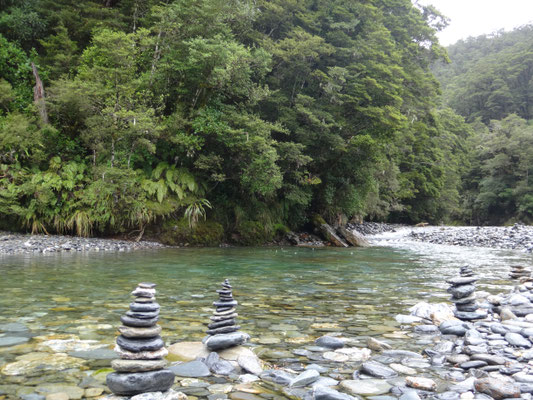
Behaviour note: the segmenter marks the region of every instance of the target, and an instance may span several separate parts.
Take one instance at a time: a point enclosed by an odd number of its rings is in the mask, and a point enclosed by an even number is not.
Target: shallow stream
[[[533,256],[518,252],[408,243],[397,234],[388,234],[374,240],[379,246],[363,249],[248,248],[170,249],[113,253],[100,253],[12,256],[0,258],[0,340],[15,333],[3,332],[2,326],[11,323],[21,324],[30,330],[18,334],[32,337],[27,343],[0,347],[0,370],[8,364],[39,354],[77,351],[113,345],[120,316],[126,311],[131,300],[130,292],[139,281],[157,282],[157,299],[161,306],[162,335],[167,343],[201,340],[221,281],[227,277],[233,285],[242,330],[250,334],[256,351],[263,359],[277,365],[294,361],[293,350],[312,343],[316,338],[328,332],[335,332],[364,344],[368,335],[387,341],[396,348],[421,350],[393,318],[398,313],[408,314],[408,308],[420,301],[440,302],[448,300],[445,279],[456,275],[460,265],[470,264],[479,276],[478,289],[499,292],[512,284],[507,278],[510,265],[525,264],[531,267]],[[29,387],[49,383],[77,383],[95,373],[103,364],[84,360],[79,364],[66,365],[68,369],[59,373],[56,368],[48,368],[44,357],[41,368],[30,363],[26,371],[22,362],[20,374],[0,374],[0,393],[31,392]]]

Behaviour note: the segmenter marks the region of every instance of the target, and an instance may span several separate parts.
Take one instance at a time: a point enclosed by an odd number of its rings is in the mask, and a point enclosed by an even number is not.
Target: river
[[[1,331],[6,324],[15,323],[26,328],[20,335],[32,338],[24,344],[0,347],[0,369],[28,354],[65,352],[113,345],[120,316],[126,311],[131,300],[130,292],[139,281],[157,282],[158,301],[161,305],[162,336],[168,344],[180,341],[200,340],[212,310],[211,304],[217,297],[215,291],[224,278],[230,279],[238,305],[240,326],[252,337],[251,344],[262,358],[274,364],[290,363],[293,350],[328,332],[337,332],[363,344],[369,335],[387,341],[394,347],[420,350],[393,319],[397,313],[407,314],[409,307],[421,301],[446,302],[448,298],[445,280],[456,275],[460,265],[471,265],[480,278],[477,288],[494,292],[505,290],[511,283],[507,278],[511,264],[531,264],[532,256],[520,252],[426,244],[407,240],[403,233],[391,233],[372,238],[375,246],[363,249],[242,248],[168,249],[126,252],[4,256],[0,260],[0,339],[17,334]],[[32,387],[48,382],[61,383],[77,382],[97,372],[101,365],[89,362],[70,365],[66,374],[52,368],[30,369],[18,375],[0,374],[0,393],[30,392]]]

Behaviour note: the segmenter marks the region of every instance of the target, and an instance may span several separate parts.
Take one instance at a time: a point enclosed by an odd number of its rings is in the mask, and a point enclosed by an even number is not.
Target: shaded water
[[[531,255],[483,249],[456,248],[434,245],[402,245],[393,237],[380,242],[382,246],[362,249],[242,248],[216,249],[170,249],[124,253],[98,253],[0,257],[0,325],[12,322],[24,323],[33,333],[47,338],[34,338],[25,344],[12,347],[0,347],[0,369],[24,353],[55,350],[39,347],[44,339],[73,337],[94,340],[99,344],[113,345],[120,316],[126,311],[131,298],[129,294],[139,281],[157,282],[157,298],[161,306],[162,335],[168,344],[178,341],[202,339],[220,281],[228,277],[234,286],[234,295],[238,301],[239,322],[243,330],[252,335],[252,345],[258,346],[263,358],[273,362],[291,356],[291,350],[313,342],[315,338],[329,332],[342,332],[343,336],[363,341],[368,335],[384,338],[396,347],[411,348],[415,345],[394,320],[394,314],[407,313],[409,307],[420,301],[438,302],[447,300],[445,279],[455,275],[459,266],[469,262],[480,277],[479,288],[493,291],[511,283],[507,279],[510,265],[520,263],[531,264]],[[89,374],[93,368],[90,363],[79,370],[69,371],[76,378]],[[0,374],[0,383],[22,384],[19,378]],[[41,373],[41,382],[46,380],[47,373],[55,382],[59,378],[46,370]]]

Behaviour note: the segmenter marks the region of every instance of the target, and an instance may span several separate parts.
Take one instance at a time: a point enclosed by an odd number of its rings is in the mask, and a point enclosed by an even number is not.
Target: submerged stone
[[[107,374],[106,383],[113,393],[120,395],[132,396],[133,395],[147,392],[166,391],[174,384],[174,372],[164,369],[162,370],[145,372],[127,373],[118,373],[118,372]]]

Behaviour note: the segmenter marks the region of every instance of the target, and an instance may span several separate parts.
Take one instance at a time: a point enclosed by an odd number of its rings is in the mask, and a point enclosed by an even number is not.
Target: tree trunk
[[[48,119],[45,101],[45,96],[43,84],[40,78],[36,66],[32,61],[31,65],[33,73],[36,83],[34,87],[34,101],[39,111],[41,118],[42,124],[48,124]]]

